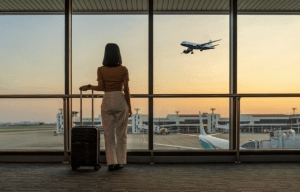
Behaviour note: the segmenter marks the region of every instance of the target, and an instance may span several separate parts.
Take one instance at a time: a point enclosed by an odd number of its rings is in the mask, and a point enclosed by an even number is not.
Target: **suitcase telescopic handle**
[[[84,126],[82,124],[82,90],[80,90],[80,126]],[[92,90],[92,126],[94,126],[94,90]]]

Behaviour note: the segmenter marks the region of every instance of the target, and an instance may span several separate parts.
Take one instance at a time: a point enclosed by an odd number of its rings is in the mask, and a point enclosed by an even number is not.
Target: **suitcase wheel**
[[[98,164],[94,166],[94,170],[97,171],[102,167],[100,166],[102,165]]]
[[[77,167],[78,166],[72,166],[72,170],[75,171],[76,171]]]
[[[72,166],[72,170],[75,171],[81,166],[73,165]]]

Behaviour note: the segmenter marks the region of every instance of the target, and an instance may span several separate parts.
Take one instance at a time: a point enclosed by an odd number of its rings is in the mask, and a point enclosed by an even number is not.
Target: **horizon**
[[[24,120],[26,121],[7,122],[0,122],[0,124],[11,123],[20,123],[24,122],[29,123],[44,122],[45,124],[49,124],[56,123],[56,121],[51,122],[37,121],[28,121]],[[270,115],[271,118],[272,116],[273,115],[284,115],[289,116],[296,115],[300,115],[300,114],[294,113],[296,114],[288,114],[290,113],[285,114],[281,113],[279,114],[275,113],[277,114],[239,114],[242,115],[251,115],[249,116],[258,115],[262,115],[262,116],[266,115]],[[160,118],[165,118],[168,116],[163,116],[165,117],[153,117],[153,121],[155,121],[155,119]],[[199,115],[197,114],[179,114],[179,118],[180,116],[181,115]],[[201,113],[202,115],[207,114],[212,114],[212,113],[202,112],[204,113]],[[98,115],[93,118],[95,119],[102,115],[100,114],[98,114]],[[84,119],[91,119],[91,117],[82,117]],[[229,120],[229,117],[223,117],[219,114],[217,115],[220,115],[220,118],[228,118]],[[77,119],[80,118],[80,116],[77,116],[73,119]],[[148,114],[142,114],[140,115],[147,116],[148,116]],[[175,114],[166,114],[169,115],[177,115]],[[213,114],[217,114],[218,113],[214,113]],[[131,114],[134,115],[134,114],[135,113]],[[133,117],[128,117],[131,118]]]

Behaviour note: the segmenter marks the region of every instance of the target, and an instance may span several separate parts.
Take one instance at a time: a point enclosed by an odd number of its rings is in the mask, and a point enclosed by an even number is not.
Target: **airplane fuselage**
[[[212,41],[210,40],[209,42],[201,44],[189,42],[190,41],[183,41],[181,44],[181,46],[187,47],[188,49],[183,51],[183,53],[187,54],[191,52],[191,54],[193,54],[193,50],[195,49],[199,49],[200,51],[212,49],[215,49],[215,46],[219,45],[218,44],[216,45],[211,44],[214,42],[220,41],[221,39],[218,40]]]
[[[213,137],[208,135],[204,136],[205,135],[199,135],[199,141],[202,147],[206,149],[229,149],[229,142],[226,140],[221,139]]]
[[[204,129],[201,113],[199,110],[199,117],[200,127],[199,142],[201,146],[205,149],[229,149],[229,141],[224,139],[218,138],[211,135],[207,135]],[[240,146],[240,149],[246,149],[244,148]]]
[[[199,142],[203,148],[208,149],[229,149],[229,141],[224,139],[218,138],[208,135],[199,135]],[[246,149],[244,148],[240,146],[240,149]]]
[[[201,46],[201,44],[193,43],[187,41],[183,41],[181,44],[181,46],[188,47],[190,49],[195,49],[204,50],[211,49],[215,49],[215,47],[207,46]]]

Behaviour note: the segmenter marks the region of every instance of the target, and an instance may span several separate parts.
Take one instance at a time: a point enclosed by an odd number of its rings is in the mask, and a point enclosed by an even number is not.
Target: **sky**
[[[229,93],[229,15],[154,15],[154,94],[225,94]],[[20,15],[10,16],[0,15],[0,94],[64,94],[64,15]],[[300,16],[260,15],[238,15],[238,93],[297,93],[300,88],[299,69],[299,44]],[[110,43],[117,43],[120,47],[123,63],[129,70],[129,85],[131,94],[148,94],[148,16],[144,15],[73,15],[72,65],[72,78],[73,94],[78,94],[80,86],[88,84],[97,85],[97,68],[102,66],[105,44]],[[0,99],[0,122],[40,121],[55,122],[56,116],[63,103],[62,99]],[[181,114],[197,114],[201,111],[211,113],[210,108],[216,108],[215,112],[224,117],[228,117],[229,111],[229,98],[154,98],[154,117],[164,117],[177,111]],[[241,98],[241,114],[291,114],[293,106],[300,109],[298,98]],[[185,48],[180,45],[183,40],[198,43],[208,42],[210,40],[222,39],[214,50],[204,51],[195,50],[193,55],[189,54],[181,54]],[[133,114],[136,108],[140,108],[139,113],[148,114],[148,100],[143,98],[131,98]],[[84,99],[83,116],[90,117],[91,103],[90,99]],[[99,115],[102,99],[95,99],[95,116]],[[73,99],[73,110],[79,111],[79,99]]]

